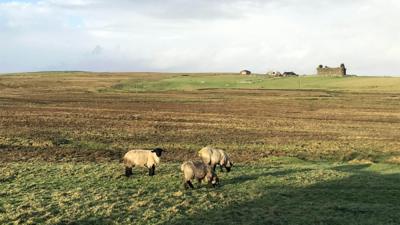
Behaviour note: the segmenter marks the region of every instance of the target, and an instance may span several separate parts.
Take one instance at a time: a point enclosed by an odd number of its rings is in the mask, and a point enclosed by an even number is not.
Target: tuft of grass
[[[55,137],[57,138],[53,138],[52,143],[53,145],[58,146],[67,145],[72,143],[72,141],[70,139],[61,137]]]
[[[75,141],[71,143],[71,147],[74,148],[88,150],[101,150],[108,149],[111,147],[107,144],[94,141],[86,141],[82,140],[84,141]]]

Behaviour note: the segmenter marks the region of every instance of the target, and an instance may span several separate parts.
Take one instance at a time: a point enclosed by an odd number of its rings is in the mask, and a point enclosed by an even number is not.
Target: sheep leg
[[[132,172],[132,167],[125,167],[125,175],[126,177],[130,177],[133,173]]]
[[[213,172],[215,172],[216,168],[216,164],[215,163],[212,167]]]
[[[194,189],[194,187],[190,180],[186,182],[189,187],[193,189]]]
[[[214,185],[214,187],[215,187],[220,184],[219,179],[218,177],[214,178],[216,179],[216,181]]]
[[[184,179],[183,185],[184,189],[188,189],[187,181],[185,180]]]
[[[188,189],[188,188],[192,187],[193,189],[193,185],[191,186],[191,182],[189,181],[184,181],[183,185],[184,187],[184,189]]]
[[[155,165],[154,165],[150,168],[149,169],[149,176],[154,176],[155,174]]]
[[[197,179],[198,185],[199,188],[201,185],[202,180],[201,179]]]

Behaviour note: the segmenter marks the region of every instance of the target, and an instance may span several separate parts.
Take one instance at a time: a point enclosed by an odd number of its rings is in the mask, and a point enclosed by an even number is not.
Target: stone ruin
[[[317,75],[320,76],[345,76],[347,75],[346,70],[346,68],[344,64],[341,64],[340,67],[335,68],[331,68],[327,66],[319,65],[317,69]]]

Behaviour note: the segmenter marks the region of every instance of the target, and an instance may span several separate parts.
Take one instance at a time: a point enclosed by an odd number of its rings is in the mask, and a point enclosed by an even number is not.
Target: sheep
[[[191,180],[196,179],[200,185],[203,179],[204,179],[208,182],[208,186],[211,187],[215,187],[219,184],[219,180],[217,176],[208,165],[204,164],[203,162],[191,161],[185,161],[181,166],[181,171],[183,172],[184,178],[184,187],[185,189],[189,188],[189,187],[193,189],[194,187],[192,183],[191,184]]]
[[[123,158],[123,162],[125,167],[125,176],[129,177],[133,174],[132,172],[132,168],[136,166],[148,168],[149,170],[149,176],[154,176],[155,174],[155,166],[157,166],[160,162],[161,153],[166,151],[160,148],[156,148],[152,150],[143,150],[139,149],[135,150],[131,150],[126,153]]]
[[[231,168],[234,164],[230,161],[229,157],[225,151],[207,146],[199,150],[198,155],[202,160],[204,163],[211,166],[215,173],[216,165],[219,165],[220,167],[221,172],[223,172],[223,167],[228,171],[226,172],[230,172]]]

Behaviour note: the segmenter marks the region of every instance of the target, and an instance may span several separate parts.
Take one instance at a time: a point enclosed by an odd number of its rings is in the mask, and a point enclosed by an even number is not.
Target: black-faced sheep
[[[155,166],[156,166],[160,163],[160,159],[161,155],[164,150],[160,148],[156,148],[152,150],[143,150],[139,149],[135,150],[131,150],[126,153],[123,158],[123,162],[125,167],[125,175],[128,177],[132,175],[132,168],[136,166],[140,167],[144,167],[149,169],[149,176],[151,176],[155,175]]]
[[[210,165],[212,168],[214,172],[216,168],[216,164],[220,166],[221,173],[223,171],[223,167],[228,171],[226,172],[230,172],[231,168],[234,164],[230,161],[229,157],[225,151],[207,146],[198,151],[198,155],[202,160],[205,164]]]
[[[181,166],[181,171],[183,172],[184,178],[184,188],[186,189],[190,187],[190,188],[194,188],[193,184],[192,184],[191,180],[195,179],[197,180],[200,185],[203,179],[204,179],[208,182],[208,186],[210,186],[214,187],[219,184],[219,180],[217,176],[208,165],[207,165],[202,162],[185,161]]]

